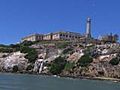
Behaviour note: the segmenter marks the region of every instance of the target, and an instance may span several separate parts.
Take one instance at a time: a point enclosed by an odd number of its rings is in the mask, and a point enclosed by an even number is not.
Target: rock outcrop
[[[25,54],[19,52],[16,52],[12,53],[8,54],[10,55],[7,54],[3,54],[8,56],[4,57],[1,57],[0,60],[0,66],[1,70],[9,71],[13,71],[12,70],[14,66],[18,66],[19,71],[24,70],[25,70],[28,62],[28,60],[24,58]]]

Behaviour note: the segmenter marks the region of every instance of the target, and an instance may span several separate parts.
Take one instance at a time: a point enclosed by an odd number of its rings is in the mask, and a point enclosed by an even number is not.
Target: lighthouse
[[[87,39],[91,39],[91,19],[89,18],[87,18],[86,29],[86,37]]]

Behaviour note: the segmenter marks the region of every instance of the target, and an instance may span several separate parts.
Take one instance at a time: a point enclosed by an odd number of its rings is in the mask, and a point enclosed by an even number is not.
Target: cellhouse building
[[[54,40],[58,41],[56,40],[63,40],[74,41],[78,41],[87,42],[96,41],[92,38],[91,29],[91,18],[87,18],[86,23],[86,31],[84,35],[83,35],[79,33],[67,31],[62,31],[56,32],[45,34],[35,34],[27,36],[21,39],[23,40],[20,41],[24,42],[22,41],[42,41],[46,40],[44,41],[50,40],[50,41]]]

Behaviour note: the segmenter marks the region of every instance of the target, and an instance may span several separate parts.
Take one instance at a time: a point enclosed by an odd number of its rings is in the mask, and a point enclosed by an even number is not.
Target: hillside
[[[110,43],[95,45],[97,44],[87,44],[75,42],[59,41],[53,41],[55,42],[49,41],[44,41],[42,42],[25,42],[18,44],[14,45],[12,44],[7,46],[5,45],[0,45],[0,71],[3,72],[12,72],[29,73],[33,73],[48,74],[52,75],[71,76],[78,77],[82,76],[91,77],[103,77],[116,78],[120,78],[120,44],[118,43]]]

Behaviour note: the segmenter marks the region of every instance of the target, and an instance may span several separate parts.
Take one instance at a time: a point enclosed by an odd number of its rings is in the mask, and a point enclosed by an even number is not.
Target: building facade
[[[47,34],[46,33],[43,37],[43,40],[52,40],[53,38],[53,34],[51,33]]]
[[[51,40],[69,40],[69,41],[73,40],[77,40],[81,38],[83,36],[81,34],[73,32],[55,32],[57,33],[52,33],[51,36]]]
[[[39,41],[43,40],[43,36],[45,35],[41,34],[34,34],[32,35],[27,36],[23,38],[22,37],[22,42],[25,41]]]
[[[25,41],[36,41],[49,40],[70,40],[68,41],[74,40],[78,40],[83,36],[81,34],[73,32],[54,32],[56,33],[51,33],[43,35],[44,34],[35,34],[28,36],[27,36],[23,38],[22,37],[22,42]]]

